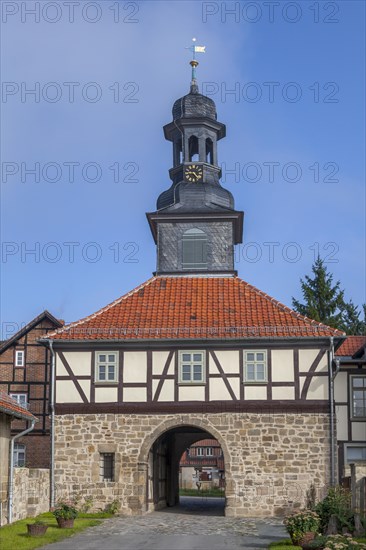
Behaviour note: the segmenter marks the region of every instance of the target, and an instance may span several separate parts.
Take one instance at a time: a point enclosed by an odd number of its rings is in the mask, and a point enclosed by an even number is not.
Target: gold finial
[[[193,45],[189,47],[186,48],[190,50],[191,50],[193,54],[193,58],[190,62],[192,69],[191,86],[197,86],[196,73],[196,68],[199,64],[197,60],[196,59],[196,53],[205,53],[205,46],[196,46],[196,43],[197,39],[192,37]]]

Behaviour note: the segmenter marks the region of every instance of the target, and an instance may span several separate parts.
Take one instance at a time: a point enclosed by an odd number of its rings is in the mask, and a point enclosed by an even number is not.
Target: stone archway
[[[231,474],[231,463],[230,454],[227,444],[222,435],[208,420],[196,418],[190,415],[183,415],[176,418],[167,419],[161,423],[146,437],[141,446],[138,458],[139,469],[140,473],[139,480],[142,485],[140,494],[144,494],[142,506],[145,511],[150,511],[166,506],[173,506],[178,503],[179,498],[178,467],[180,457],[187,446],[204,438],[213,438],[217,440],[221,447],[225,463],[226,491],[226,503],[232,495],[233,484]],[[164,482],[160,478],[160,466],[156,471],[154,456],[156,454],[163,458],[165,452],[165,478],[166,486],[161,490],[165,491],[164,503],[160,504],[159,499],[152,498],[158,484]],[[164,447],[160,445],[170,440],[170,445]],[[171,445],[173,437],[175,442]],[[154,480],[156,475],[158,481]]]

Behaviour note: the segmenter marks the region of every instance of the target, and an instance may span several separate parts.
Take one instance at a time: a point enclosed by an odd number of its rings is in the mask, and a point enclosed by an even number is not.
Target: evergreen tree
[[[340,289],[340,282],[333,283],[333,275],[328,272],[323,260],[319,256],[311,268],[315,277],[305,276],[305,280],[300,279],[304,304],[294,298],[292,300],[293,308],[301,314],[322,323],[335,328],[342,326],[342,314],[344,307],[344,291]]]
[[[363,308],[364,318],[362,321],[360,318],[360,312],[358,306],[355,305],[351,299],[350,302],[344,304],[343,311],[343,318],[342,329],[349,335],[366,335],[366,304],[363,304]]]

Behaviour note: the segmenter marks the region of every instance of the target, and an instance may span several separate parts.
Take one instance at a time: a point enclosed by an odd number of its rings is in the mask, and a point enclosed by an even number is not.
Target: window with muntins
[[[183,269],[207,269],[207,237],[203,230],[193,228],[186,231],[183,235],[182,243],[183,249],[182,265]]]
[[[114,453],[100,453],[100,476],[101,480],[106,481],[115,481],[115,457]]]
[[[361,419],[366,418],[366,376],[351,376],[351,392],[352,414],[352,418],[356,419],[360,418]]]
[[[25,445],[23,444],[15,443],[14,446],[13,459],[15,468],[16,467],[24,467],[25,465],[26,452],[25,451]]]
[[[18,349],[15,353],[15,366],[18,367],[23,367],[24,365],[24,351],[19,351]]]
[[[15,401],[16,399],[17,403],[25,408],[27,408],[28,404],[27,394],[25,393],[11,393],[9,394]]]
[[[247,382],[259,383],[263,383],[267,382],[267,352],[262,350],[244,351],[244,381]]]
[[[96,352],[96,366],[95,381],[99,383],[112,383],[118,381],[118,352]]]
[[[179,351],[179,375],[180,383],[187,384],[201,384],[205,382],[205,351]]]

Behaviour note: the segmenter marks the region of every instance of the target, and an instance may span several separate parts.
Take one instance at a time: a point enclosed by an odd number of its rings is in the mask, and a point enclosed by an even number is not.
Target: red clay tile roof
[[[154,277],[95,313],[87,317],[48,334],[47,339],[71,341],[102,340],[213,339],[231,339],[264,337],[311,337],[342,336],[344,333],[302,316],[251,285],[236,277],[160,277]]]
[[[0,411],[17,418],[28,420],[37,420],[31,413],[24,408],[20,406],[17,402],[6,393],[0,389]]]
[[[366,345],[366,336],[348,336],[346,340],[344,341],[336,352],[336,356],[352,356],[362,347]]]

